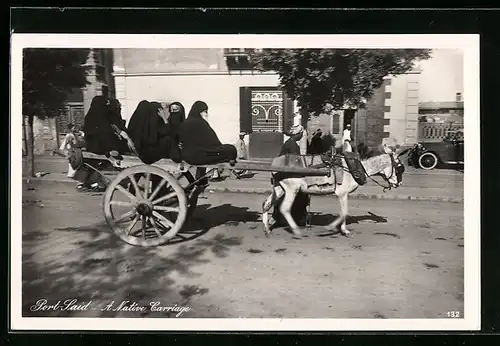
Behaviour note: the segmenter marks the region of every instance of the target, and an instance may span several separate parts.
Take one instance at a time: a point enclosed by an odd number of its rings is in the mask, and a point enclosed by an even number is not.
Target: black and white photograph
[[[12,34],[11,85],[11,318],[13,330],[476,330],[480,327],[479,35],[116,35]]]

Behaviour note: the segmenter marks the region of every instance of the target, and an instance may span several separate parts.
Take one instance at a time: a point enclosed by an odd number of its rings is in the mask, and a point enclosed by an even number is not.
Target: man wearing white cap
[[[343,132],[343,137],[342,141],[343,145],[343,151],[346,152],[352,152],[351,141],[352,141],[351,134],[351,125],[349,124],[347,124],[345,129]]]
[[[290,138],[282,145],[279,156],[285,155],[288,154],[299,155],[301,154],[300,149],[298,142],[302,139],[304,131],[304,127],[300,125],[296,125],[291,128],[291,129],[289,133]]]

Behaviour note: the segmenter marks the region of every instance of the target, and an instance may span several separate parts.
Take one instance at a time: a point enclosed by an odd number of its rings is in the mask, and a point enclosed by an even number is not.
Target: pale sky
[[[419,63],[422,70],[420,77],[420,102],[434,101],[438,102],[455,101],[455,96],[457,92],[461,92],[464,100],[465,97],[463,87],[463,53],[461,50],[447,49],[435,49],[432,53],[432,57]]]

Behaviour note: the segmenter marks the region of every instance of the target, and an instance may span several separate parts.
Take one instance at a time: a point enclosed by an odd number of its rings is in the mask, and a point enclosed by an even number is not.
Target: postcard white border
[[[277,330],[292,331],[398,331],[479,330],[481,309],[480,290],[480,183],[479,76],[479,35],[127,35],[73,34],[12,34],[11,39],[11,217],[11,330],[105,330],[128,331],[138,330],[151,331],[272,331]],[[465,154],[464,201],[464,319],[458,319],[190,319],[186,318],[165,320],[154,318],[120,319],[100,318],[98,323],[88,318],[23,318],[21,313],[22,259],[21,255],[22,193],[22,120],[20,115],[22,111],[22,50],[27,47],[56,48],[224,48],[232,47],[253,48],[437,48],[462,49],[464,57],[465,135],[466,139]]]

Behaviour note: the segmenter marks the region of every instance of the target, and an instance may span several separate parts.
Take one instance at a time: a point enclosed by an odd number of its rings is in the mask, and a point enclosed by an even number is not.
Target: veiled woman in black
[[[90,108],[85,117],[83,128],[85,140],[85,146],[86,150],[96,154],[110,156],[112,151],[116,151],[122,154],[130,152],[133,148],[133,144],[126,132],[125,123],[121,116],[121,107],[119,101],[115,99],[111,99],[103,95],[93,97]],[[86,191],[90,190],[99,191],[103,191],[106,185],[99,174],[88,166],[84,166],[78,169],[76,179],[81,182],[77,187],[77,191]],[[102,160],[89,159],[85,159],[85,163],[97,169],[103,169],[105,164]],[[70,158],[70,162],[73,161],[78,162],[77,157],[82,154],[74,152]]]
[[[85,135],[86,149],[93,153],[101,155],[109,155],[110,151],[114,150],[123,154],[129,152],[129,148],[133,146],[126,132],[125,123],[121,116],[121,107],[119,101],[115,99],[110,99],[105,96],[100,95],[93,97],[90,108],[85,117],[83,131]]]
[[[169,115],[168,122],[170,125],[175,138],[176,143],[179,143],[180,139],[179,138],[179,132],[181,124],[183,123],[186,117],[185,113],[185,109],[181,102],[172,102],[169,106]]]
[[[208,107],[206,103],[202,101],[196,101],[193,105],[186,120],[181,124],[179,132],[179,137],[182,147],[182,154],[183,160],[192,165],[201,165],[214,164],[228,162],[232,160],[236,160],[237,154],[237,150],[233,145],[227,144],[222,144],[214,131],[205,119],[208,117]],[[197,179],[205,174],[206,169],[202,168],[197,170]],[[203,180],[199,183],[203,185],[207,184],[207,180]]]
[[[128,133],[135,145],[136,151],[143,162],[147,164],[152,164],[163,158],[170,158],[176,162],[180,162],[180,152],[175,139],[175,135],[170,124],[167,124],[160,114],[162,107],[159,102],[141,101],[132,115],[128,125]]]

